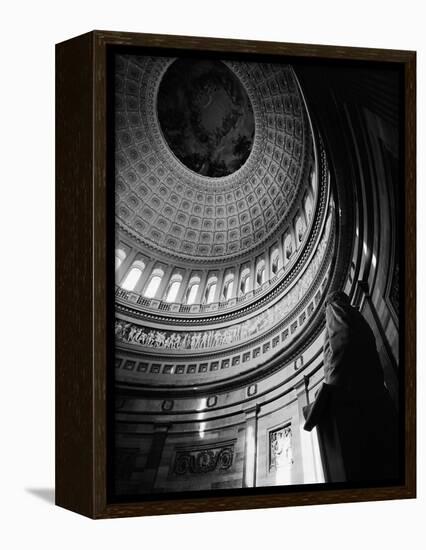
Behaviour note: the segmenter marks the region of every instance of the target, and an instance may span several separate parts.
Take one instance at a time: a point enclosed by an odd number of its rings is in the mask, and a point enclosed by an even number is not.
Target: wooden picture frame
[[[98,31],[94,31],[56,45],[56,504],[92,518],[103,518],[319,504],[411,498],[416,497],[416,255],[416,52],[341,47]],[[128,501],[111,501],[108,497],[108,410],[112,398],[107,365],[111,359],[110,329],[112,280],[108,266],[111,258],[107,243],[111,242],[110,206],[107,186],[109,165],[107,153],[109,108],[107,93],[108,50],[116,48],[146,48],[157,52],[174,50],[213,54],[299,60],[390,64],[399,65],[403,74],[403,118],[400,122],[403,136],[405,209],[402,217],[410,222],[405,224],[403,239],[403,264],[401,279],[404,291],[403,333],[403,429],[404,479],[397,485],[350,486],[340,485],[318,488],[298,486],[296,490],[286,491],[283,487],[273,492],[260,488],[224,495],[213,492],[201,497],[172,495]]]

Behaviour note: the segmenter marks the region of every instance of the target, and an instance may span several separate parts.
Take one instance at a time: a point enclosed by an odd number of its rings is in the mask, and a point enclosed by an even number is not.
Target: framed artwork
[[[56,45],[56,294],[56,503],[91,518],[98,518],[406,498],[415,498],[415,142],[415,52],[94,31]]]

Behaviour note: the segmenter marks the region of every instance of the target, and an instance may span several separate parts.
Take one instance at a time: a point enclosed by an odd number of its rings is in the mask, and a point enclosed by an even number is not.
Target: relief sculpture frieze
[[[331,218],[329,217],[322,239],[310,264],[296,285],[278,302],[270,308],[243,322],[215,330],[197,331],[179,331],[161,330],[145,327],[117,318],[115,322],[115,334],[117,341],[152,348],[161,348],[171,350],[201,350],[227,346],[239,342],[247,341],[271,328],[289,314],[300,302],[309,289],[321,267],[327,245],[330,232]]]
[[[229,470],[233,464],[234,454],[234,442],[223,446],[201,449],[181,450],[177,451],[175,457],[173,465],[173,472],[175,475],[194,474],[206,474],[211,472]]]

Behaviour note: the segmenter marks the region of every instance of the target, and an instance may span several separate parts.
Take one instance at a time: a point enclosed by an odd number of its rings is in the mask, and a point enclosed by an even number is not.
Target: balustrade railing
[[[184,304],[169,302],[162,300],[151,298],[147,298],[135,292],[129,291],[117,286],[115,293],[116,297],[139,305],[146,308],[157,309],[164,312],[183,313],[207,313],[217,311],[222,311],[240,304],[258,296],[272,287],[282,278],[286,269],[282,266],[272,278],[256,288],[232,298],[218,302],[208,304],[204,303],[192,304]]]
[[[256,297],[267,290],[276,283],[278,276],[276,276],[272,279],[264,283],[257,288],[246,293],[227,300],[206,304],[207,303],[197,304],[183,304],[168,302],[162,300],[147,298],[137,293],[123,289],[116,285],[115,296],[120,299],[137,304],[141,306],[153,309],[157,309],[164,312],[185,313],[207,313],[230,308],[247,301],[254,297]]]
[[[221,311],[232,308],[260,295],[276,285],[284,277],[284,273],[287,272],[289,261],[286,266],[281,266],[275,274],[261,285],[254,289],[230,299],[209,304],[204,303],[192,304],[186,304],[167,302],[159,299],[147,298],[140,294],[123,289],[117,285],[115,294],[117,298],[151,309],[156,309],[164,312],[183,313],[212,313],[219,310]],[[295,249],[290,258],[291,264],[298,255]],[[308,233],[307,228],[305,228],[304,236]]]

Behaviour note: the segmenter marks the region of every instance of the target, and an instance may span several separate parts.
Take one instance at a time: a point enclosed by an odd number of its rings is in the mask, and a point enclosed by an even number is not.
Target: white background
[[[424,370],[425,273],[424,248],[425,228],[424,153],[426,146],[424,132],[425,21],[421,0],[355,0],[348,2],[285,0],[238,1],[80,0],[50,2],[10,0],[2,3],[0,42],[0,108],[1,164],[0,232],[2,244],[1,294],[0,489],[0,547],[5,548],[70,549],[95,547],[105,549],[124,547],[181,549],[256,548],[286,548],[369,549],[377,546],[389,549],[416,549],[425,547],[425,524],[426,520],[424,460],[425,381]],[[418,369],[419,479],[417,500],[337,505],[100,521],[95,522],[53,506],[54,458],[54,43],[93,29],[114,30],[403,49],[418,50],[418,202],[419,206],[418,289]]]

